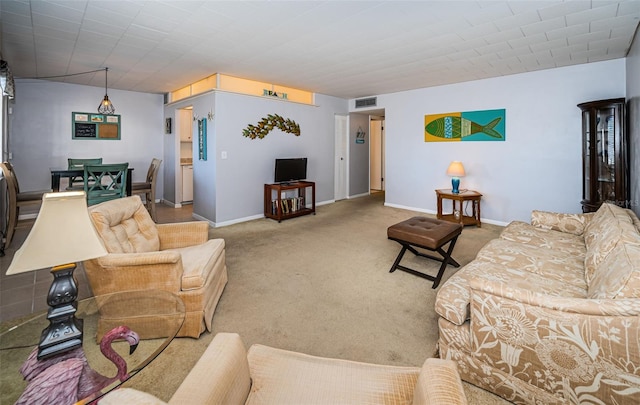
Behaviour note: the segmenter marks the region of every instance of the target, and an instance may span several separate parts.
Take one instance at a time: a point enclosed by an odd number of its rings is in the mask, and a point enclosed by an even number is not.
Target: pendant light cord
[[[20,77],[20,79],[47,79],[62,78],[75,76],[105,71],[105,74],[108,70],[108,66],[104,68],[89,71],[76,73],[60,75],[51,76],[47,76],[25,77]],[[105,86],[106,88],[106,84],[105,82]],[[105,81],[106,83],[106,78]]]
[[[105,95],[107,94],[108,78],[108,67],[105,67]]]

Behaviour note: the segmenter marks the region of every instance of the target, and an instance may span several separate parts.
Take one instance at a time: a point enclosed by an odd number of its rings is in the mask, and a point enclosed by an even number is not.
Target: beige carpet
[[[438,335],[434,305],[436,291],[431,288],[432,282],[401,271],[389,273],[389,269],[400,249],[400,245],[386,238],[386,228],[413,216],[424,214],[384,206],[382,193],[318,207],[317,214],[279,222],[269,219],[261,219],[211,230],[211,237],[225,238],[229,280],[215,313],[212,334],[206,333],[198,339],[183,338],[174,340],[161,356],[126,385],[148,391],[165,400],[169,398],[216,333],[222,331],[239,333],[247,347],[256,343],[322,356],[383,364],[421,366],[425,359],[435,355]],[[484,244],[499,234],[501,227],[484,224],[482,228],[466,227],[458,240],[453,256],[461,264],[469,263]],[[487,392],[465,384],[468,398],[471,404],[501,404],[508,403]],[[440,263],[406,253],[403,264],[435,274]],[[458,269],[448,266],[444,280]]]
[[[392,365],[421,366],[426,358],[435,356],[438,333],[434,303],[436,292],[429,281],[401,271],[389,273],[389,269],[400,249],[400,245],[387,239],[386,230],[389,226],[422,213],[385,207],[382,193],[343,201],[318,207],[317,214],[279,222],[269,219],[261,219],[210,230],[211,238],[225,238],[229,281],[214,315],[212,333],[205,333],[199,339],[185,338],[175,339],[159,357],[124,385],[152,393],[164,400],[168,400],[217,332],[238,332],[248,347],[255,343],[321,356]],[[483,245],[500,233],[501,227],[485,224],[482,228],[466,227],[458,240],[453,256],[462,266],[472,260]],[[465,390],[470,404],[509,404],[499,397],[465,383]],[[440,265],[435,261],[415,257],[408,251],[402,264],[434,274]],[[443,282],[458,269],[448,266]]]

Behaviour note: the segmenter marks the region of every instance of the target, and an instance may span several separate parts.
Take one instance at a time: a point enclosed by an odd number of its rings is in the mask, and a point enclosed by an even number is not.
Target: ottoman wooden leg
[[[409,246],[405,244],[402,244],[402,247],[400,252],[394,262],[389,272],[391,273],[395,271],[397,268],[401,267],[399,264],[407,249],[410,248],[412,251],[416,251],[414,249]]]
[[[458,236],[455,236],[449,243],[449,245],[446,251],[442,249],[442,246],[438,247],[436,251],[442,256],[441,258],[417,251],[414,247],[405,242],[393,239],[397,242],[400,243],[402,247],[389,272],[391,273],[398,269],[402,270],[411,274],[433,281],[432,289],[434,289],[438,287],[447,265],[450,264],[455,267],[460,267],[460,264],[451,257]],[[407,249],[416,255],[438,261],[442,263],[439,269],[438,273],[435,277],[401,265],[400,263]]]
[[[456,242],[458,237],[457,236],[452,239],[446,252],[444,252],[441,247],[437,250],[443,256],[443,260],[438,273],[434,280],[432,287],[433,289],[437,288],[440,282],[445,270],[448,263],[452,264],[455,268],[461,266],[451,257],[451,253],[452,253]]]

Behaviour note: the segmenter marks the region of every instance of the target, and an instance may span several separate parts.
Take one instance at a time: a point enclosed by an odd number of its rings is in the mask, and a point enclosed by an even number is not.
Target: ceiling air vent
[[[355,108],[359,108],[376,106],[377,102],[377,97],[373,97],[369,98],[359,99],[355,100]]]

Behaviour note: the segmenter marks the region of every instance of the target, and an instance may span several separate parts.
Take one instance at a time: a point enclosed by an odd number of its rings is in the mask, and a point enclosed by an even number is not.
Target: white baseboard
[[[385,206],[413,211],[426,213],[430,214],[437,215],[437,211],[421,209],[422,208],[411,207],[395,204],[388,203],[384,203]],[[484,218],[481,218],[481,222],[484,223],[501,226],[505,226],[508,225],[508,222],[497,221]]]

